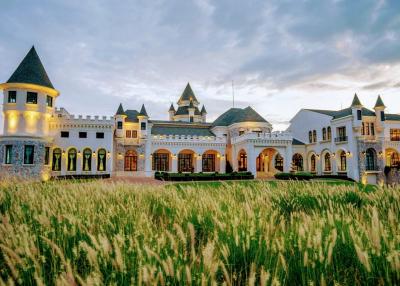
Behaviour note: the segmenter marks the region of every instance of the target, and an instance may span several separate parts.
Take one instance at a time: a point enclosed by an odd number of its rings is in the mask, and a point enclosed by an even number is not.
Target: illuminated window
[[[45,165],[49,165],[50,155],[50,147],[45,147],[45,152],[44,163]]]
[[[98,155],[97,166],[97,170],[100,171],[106,171],[106,151],[105,149],[101,149],[99,150],[98,151]]]
[[[132,136],[131,131],[131,130],[126,130],[126,138],[131,138],[131,134]]]
[[[8,91],[8,103],[16,103],[16,99],[17,93],[16,91]]]
[[[132,138],[137,138],[137,131],[136,130],[132,130]]]
[[[33,104],[37,104],[37,93],[35,92],[27,92],[27,94],[26,103]]]
[[[7,164],[12,164],[12,145],[6,145],[5,148],[5,159],[4,163]]]
[[[275,169],[280,170],[278,171],[283,171],[283,157],[279,154],[278,153],[275,157]]]
[[[61,149],[59,148],[57,148],[53,150],[52,166],[52,170],[55,171],[61,171]]]
[[[347,160],[345,151],[342,151],[340,154],[340,164],[339,171],[342,171],[343,172],[347,170]]]
[[[87,148],[83,150],[83,161],[82,170],[85,171],[91,171],[92,152],[92,151],[88,148]]]
[[[310,171],[312,172],[316,172],[316,158],[315,154],[312,154],[310,160]]]
[[[366,154],[365,165],[367,171],[372,171],[376,170],[376,152],[374,149],[370,148],[366,150]]]
[[[390,140],[393,141],[400,141],[400,129],[390,129]]]
[[[33,164],[34,160],[34,146],[32,145],[25,145],[24,150],[24,164]]]
[[[238,171],[247,171],[247,156],[246,152],[242,150],[241,152],[240,150],[238,161]]]
[[[79,132],[79,138],[87,138],[87,132]]]
[[[67,166],[67,170],[70,171],[76,171],[77,153],[76,149],[72,148],[68,151]]]
[[[292,159],[293,167],[294,167],[296,171],[303,171],[303,157],[299,154],[297,153],[293,155]]]
[[[324,171],[327,172],[331,172],[331,155],[328,153],[326,153],[324,157]]]
[[[53,105],[53,98],[51,96],[47,95],[46,99],[46,103],[48,107],[52,107]]]
[[[181,172],[191,172],[194,170],[193,163],[193,155],[191,154],[185,153],[182,153],[178,154],[178,171]]]

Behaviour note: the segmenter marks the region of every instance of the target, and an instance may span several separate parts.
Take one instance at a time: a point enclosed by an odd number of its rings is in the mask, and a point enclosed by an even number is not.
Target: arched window
[[[372,148],[370,148],[366,150],[366,159],[365,166],[367,171],[372,171],[376,170],[376,151]]]
[[[309,143],[312,143],[313,142],[312,131],[309,131]]]
[[[106,171],[106,150],[104,149],[99,149],[97,153],[98,153],[97,164],[97,171]]]
[[[124,169],[126,171],[137,171],[137,157],[135,152],[131,150],[130,150],[125,153]]]
[[[331,126],[327,127],[327,140],[331,140],[331,127],[329,127]]]
[[[88,148],[87,148],[83,150],[83,154],[82,171],[91,171],[92,152],[89,148]]]
[[[283,157],[278,153],[275,157],[275,169],[280,170],[278,171],[283,171]]]
[[[317,135],[316,130],[313,130],[313,142],[316,142],[317,140]]]
[[[325,141],[326,139],[326,130],[325,126],[322,130],[322,136],[323,134],[322,138],[323,136],[322,140]]]
[[[347,170],[347,160],[346,153],[345,151],[341,151],[340,156],[340,162],[339,171],[342,171],[343,172]]]
[[[400,165],[400,161],[399,154],[397,152],[393,152],[390,157],[390,166],[395,167],[399,167]]]
[[[293,155],[292,162],[293,166],[296,171],[303,171],[303,157],[299,154],[297,153]]]
[[[316,158],[315,154],[312,154],[310,160],[310,171],[312,172],[316,172]]]
[[[76,149],[74,148],[70,148],[68,152],[67,165],[67,170],[71,172],[74,171],[76,171],[77,153]]]
[[[324,157],[324,171],[327,172],[331,172],[331,155],[328,153],[326,153]]]
[[[53,150],[52,167],[52,171],[61,171],[61,149],[59,148],[57,148]]]
[[[239,154],[238,163],[238,171],[247,171],[247,155],[245,151],[241,150]]]

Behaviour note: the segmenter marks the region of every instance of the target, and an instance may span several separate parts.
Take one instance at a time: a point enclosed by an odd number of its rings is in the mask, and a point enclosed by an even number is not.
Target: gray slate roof
[[[336,119],[348,116],[352,114],[352,110],[351,107],[336,111],[330,110],[309,109],[304,109],[306,110],[322,114],[327,115],[333,117],[333,119]],[[362,115],[365,116],[375,116],[375,112],[370,110],[366,108],[362,108]]]
[[[142,115],[148,117],[149,117],[145,108],[144,104],[143,103],[140,111],[140,115]]]
[[[229,126],[235,123],[244,122],[264,122],[268,123],[268,121],[266,120],[253,109],[249,106],[243,109],[241,108],[231,108],[227,111],[221,115],[213,122],[212,126]]]
[[[352,107],[361,106],[362,106],[362,105],[357,95],[358,94],[355,94],[351,105]]]
[[[126,112],[125,114],[123,107],[121,102],[117,110],[116,115],[126,115]]]
[[[42,63],[33,45],[28,53],[6,83],[23,83],[34,84],[54,89],[54,87],[50,80]]]
[[[385,107],[385,106],[382,99],[380,95],[379,95],[376,102],[374,107],[376,108],[377,107]]]
[[[154,135],[185,135],[208,136],[215,136],[210,130],[212,124],[196,123],[190,123],[171,121],[152,121],[153,125],[151,132]]]

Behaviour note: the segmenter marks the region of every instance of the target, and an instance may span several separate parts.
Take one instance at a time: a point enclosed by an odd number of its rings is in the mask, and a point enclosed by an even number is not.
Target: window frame
[[[7,98],[7,103],[15,104],[17,101],[17,91],[13,90],[9,90],[11,91],[8,91]],[[12,102],[11,99],[11,98],[13,98]]]
[[[29,104],[37,104],[38,102],[38,93],[36,92],[32,92],[28,91],[26,94],[26,103]]]
[[[46,146],[45,149],[44,164],[44,165],[48,166],[46,165],[49,165],[50,161],[50,147]]]
[[[96,139],[104,139],[104,132],[96,132]]]
[[[60,137],[63,138],[69,138],[69,131],[60,131]]]
[[[49,95],[46,95],[46,106],[50,108],[54,107],[53,106],[53,97]]]
[[[87,133],[86,131],[79,131],[78,136],[80,139],[86,139],[88,134]]]
[[[33,165],[34,163],[34,156],[35,146],[33,145],[24,145],[24,157],[23,159],[24,165]],[[31,154],[27,155],[27,151],[28,147],[31,148],[32,148],[32,150]]]
[[[12,160],[13,158],[12,153],[13,145],[9,144],[7,144],[6,146],[5,144],[4,160],[4,164],[6,165],[10,165],[12,164]]]

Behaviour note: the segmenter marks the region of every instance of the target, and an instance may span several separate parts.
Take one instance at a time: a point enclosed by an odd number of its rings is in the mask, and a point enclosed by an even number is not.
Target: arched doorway
[[[213,172],[220,171],[220,161],[219,163],[220,154],[216,151],[212,150],[208,150],[202,154],[202,172]]]
[[[343,150],[339,150],[337,154],[338,154],[338,162],[337,160],[338,166],[338,172],[345,173],[343,172],[347,172],[347,156],[345,151]]]
[[[275,169],[279,171],[283,172],[283,167],[284,161],[282,156],[278,153],[277,153],[275,157]]]
[[[293,170],[298,171],[302,171],[304,170],[303,165],[303,156],[301,154],[297,153],[295,153],[292,158],[292,166]]]
[[[312,173],[316,173],[317,171],[317,157],[315,153],[312,153],[309,160],[309,171]]]
[[[137,171],[137,156],[136,152],[132,150],[128,150],[125,154],[124,165],[124,170],[127,171]]]
[[[323,171],[326,173],[330,173],[332,172],[331,155],[329,152],[326,152],[323,157],[323,163],[324,161],[323,167]]]
[[[400,158],[399,154],[396,150],[392,149],[386,149],[385,153],[386,155],[386,166],[393,167],[400,167]]]
[[[238,154],[238,171],[247,171],[247,152],[246,154],[245,150],[241,149]]]
[[[171,152],[165,149],[159,149],[152,154],[152,168],[154,171],[167,172],[171,170]]]
[[[277,151],[275,149],[271,148],[267,148],[260,152],[260,153],[256,159],[256,166],[257,176],[260,177],[267,176],[271,176],[275,174],[277,170],[276,171],[275,165],[276,167],[275,160],[277,155]],[[279,169],[280,167],[281,162],[280,160],[281,156],[279,155],[277,159],[278,167]],[[282,169],[283,167],[283,161],[282,163]]]
[[[194,172],[195,170],[195,152],[191,150],[182,150],[178,155],[178,172]]]

